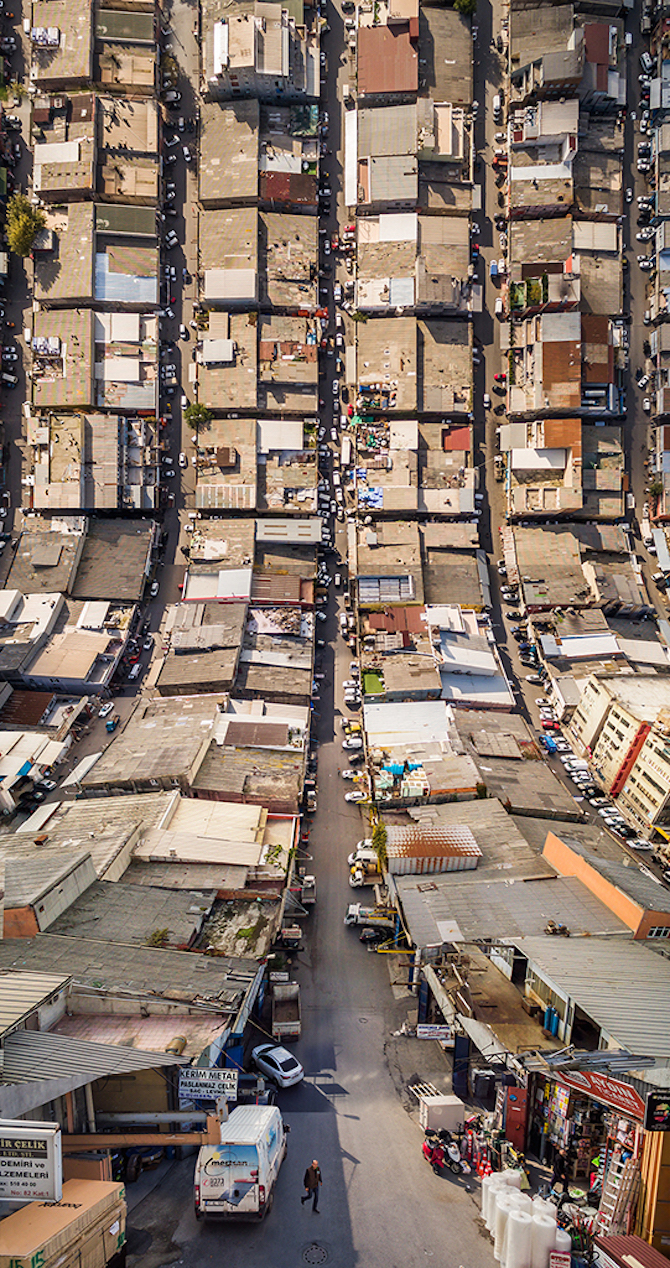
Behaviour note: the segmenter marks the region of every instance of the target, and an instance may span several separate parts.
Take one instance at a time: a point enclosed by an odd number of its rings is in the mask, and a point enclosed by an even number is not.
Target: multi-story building
[[[626,675],[607,677],[590,677],[585,684],[580,702],[571,720],[570,729],[605,788],[637,825],[647,830],[670,822],[670,680],[657,676]]]

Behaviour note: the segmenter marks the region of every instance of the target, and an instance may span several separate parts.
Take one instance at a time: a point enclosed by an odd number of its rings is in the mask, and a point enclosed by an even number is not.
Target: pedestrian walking
[[[557,1189],[559,1181],[562,1181],[563,1189],[564,1194],[567,1190],[567,1160],[564,1151],[560,1148],[555,1150],[553,1161],[551,1184],[552,1189]]]
[[[312,1211],[319,1214],[318,1207],[319,1186],[322,1184],[322,1176],[318,1160],[314,1159],[311,1164],[306,1169],[304,1176],[303,1182],[306,1192],[301,1198],[302,1205],[312,1197],[313,1199]]]

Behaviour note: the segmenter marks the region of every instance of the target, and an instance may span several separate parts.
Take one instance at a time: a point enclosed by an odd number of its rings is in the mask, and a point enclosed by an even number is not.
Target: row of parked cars
[[[623,816],[609,797],[604,795],[594,782],[585,759],[581,759],[570,753],[560,753],[560,760],[564,766],[567,776],[594,809],[607,827],[615,834],[625,840],[629,847],[640,852],[652,851],[652,845],[648,840],[639,837],[636,831],[627,824]]]

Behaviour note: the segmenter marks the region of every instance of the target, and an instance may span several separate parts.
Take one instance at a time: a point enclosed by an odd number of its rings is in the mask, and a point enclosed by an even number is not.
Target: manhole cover
[[[303,1252],[302,1258],[305,1263],[311,1265],[322,1265],[327,1263],[328,1259],[328,1253],[326,1249],[316,1243],[311,1243]]]

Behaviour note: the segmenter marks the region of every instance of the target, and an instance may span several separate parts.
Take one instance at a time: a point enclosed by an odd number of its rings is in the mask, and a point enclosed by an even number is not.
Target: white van
[[[276,1179],[287,1151],[287,1130],[277,1106],[250,1105],[237,1107],[221,1126],[221,1144],[200,1147],[196,1164],[194,1182],[194,1203],[196,1219],[211,1217],[234,1220],[262,1220],[272,1209]]]

